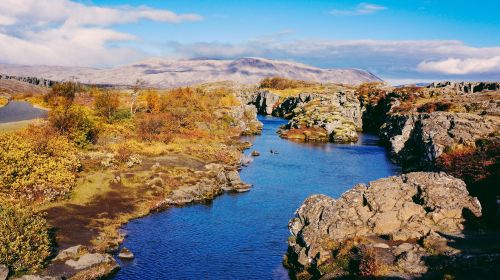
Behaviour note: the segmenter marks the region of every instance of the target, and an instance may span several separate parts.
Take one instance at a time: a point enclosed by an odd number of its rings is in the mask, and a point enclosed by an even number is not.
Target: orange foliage
[[[308,87],[316,85],[312,82],[303,81],[299,80],[288,79],[280,77],[270,77],[272,78],[267,78],[263,79],[260,83],[260,88],[264,88],[280,90]]]
[[[417,109],[418,112],[423,113],[431,113],[437,111],[448,111],[453,108],[453,104],[449,102],[442,101],[438,101],[436,102],[428,102],[419,106]]]
[[[487,140],[485,141],[478,141],[476,149],[468,147],[464,148],[459,148],[441,155],[438,159],[436,163],[437,168],[441,170],[465,181],[466,183],[471,184],[500,173],[499,163],[497,160],[500,155],[500,144],[498,140],[491,141]]]

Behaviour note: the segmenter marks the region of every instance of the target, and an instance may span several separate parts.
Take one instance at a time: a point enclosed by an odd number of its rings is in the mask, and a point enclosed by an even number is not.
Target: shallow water
[[[241,178],[254,186],[250,192],[239,194],[226,194],[217,198],[209,205],[196,205],[172,209],[132,221],[125,226],[128,236],[123,244],[135,254],[136,258],[131,262],[120,261],[121,269],[114,279],[288,279],[288,274],[281,264],[282,258],[287,248],[286,240],[289,235],[287,225],[295,211],[308,196],[319,193],[337,197],[356,183],[369,181],[398,173],[399,169],[389,161],[385,150],[377,144],[378,139],[372,135],[362,135],[359,143],[352,145],[320,144],[316,145],[296,143],[279,138],[275,131],[286,121],[271,117],[259,117],[264,125],[263,135],[247,138],[255,145],[247,153],[257,149],[261,154],[252,164],[241,171]],[[270,149],[277,150],[280,154],[270,154]]]
[[[24,101],[11,101],[5,106],[0,109],[0,123],[4,123],[35,119],[39,118],[43,118],[47,117],[48,111],[33,107],[31,103]]]

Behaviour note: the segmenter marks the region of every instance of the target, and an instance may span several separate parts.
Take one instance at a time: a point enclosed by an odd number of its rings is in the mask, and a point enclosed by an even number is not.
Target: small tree
[[[148,112],[152,112],[156,113],[160,112],[161,109],[160,98],[159,94],[154,90],[149,90],[146,95],[146,99],[147,107]]]
[[[94,106],[99,115],[106,118],[109,122],[117,111],[119,106],[119,98],[117,93],[107,90],[102,91],[100,90],[96,92],[94,102]]]
[[[141,90],[145,87],[146,83],[144,80],[138,79],[132,87],[131,89],[132,89],[130,97],[131,98],[130,103],[130,112],[132,116],[135,112],[135,104],[139,95]]]
[[[81,87],[78,83],[70,81],[65,82],[57,83],[52,87],[50,92],[45,96],[45,101],[55,106],[60,105],[66,106],[70,106],[73,102],[76,96],[77,92],[81,91]]]

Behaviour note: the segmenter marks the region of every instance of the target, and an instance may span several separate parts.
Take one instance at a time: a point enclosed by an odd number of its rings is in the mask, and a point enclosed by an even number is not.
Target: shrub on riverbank
[[[51,128],[47,126],[32,126],[25,130],[20,132],[0,135],[0,195],[8,198],[33,200],[42,201],[52,201],[61,198],[66,197],[75,185],[75,172],[77,172],[80,166],[75,149],[66,138],[60,135]]]
[[[68,106],[72,104],[75,98],[77,93],[83,90],[82,86],[78,83],[67,81],[69,82],[63,82],[55,84],[47,95],[45,95],[45,102],[53,106],[63,105],[64,106]]]
[[[49,123],[62,134],[66,136],[76,144],[79,148],[84,148],[96,143],[98,135],[98,130],[96,122],[92,117],[92,113],[90,109],[82,106],[72,105],[68,107],[64,106],[57,106],[49,112]]]
[[[52,250],[52,241],[50,235],[50,230],[45,219],[39,214],[34,212],[29,208],[1,203],[0,208],[0,263],[8,266],[13,273],[29,271],[34,271],[43,268]]]

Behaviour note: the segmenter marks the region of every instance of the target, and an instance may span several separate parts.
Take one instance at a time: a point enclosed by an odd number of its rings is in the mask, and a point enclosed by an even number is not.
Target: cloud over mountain
[[[203,18],[196,14],[177,14],[171,11],[162,9],[155,9],[144,6],[135,7],[129,6],[105,7],[84,4],[67,0],[2,0],[0,7],[0,61],[10,63],[72,65],[86,66],[95,65],[114,65],[132,59],[136,59],[145,56],[137,50],[114,44],[121,42],[139,40],[134,36],[111,28],[112,25],[136,22],[140,20],[148,20],[169,23],[177,23],[200,20]]]

